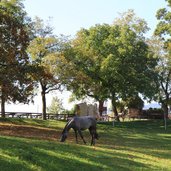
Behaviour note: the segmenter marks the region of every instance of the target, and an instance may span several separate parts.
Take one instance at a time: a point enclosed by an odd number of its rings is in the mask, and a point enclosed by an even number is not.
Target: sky
[[[157,10],[167,5],[165,0],[47,0],[24,0],[25,9],[30,17],[35,18],[33,17],[37,16],[45,20],[52,16],[52,25],[54,28],[54,33],[57,35],[61,34],[68,35],[73,35],[82,28],[88,28],[97,24],[104,24],[102,23],[112,24],[112,23],[116,17],[119,17],[119,13],[125,12],[129,9],[134,9],[137,16],[146,20],[148,24],[151,29],[150,34],[154,31],[155,26],[157,22],[155,15]]]
[[[47,21],[50,16],[51,19],[51,25],[54,29],[54,34],[58,36],[60,34],[73,36],[82,28],[87,28],[87,29],[96,24],[104,24],[102,23],[112,24],[115,18],[119,18],[119,13],[122,13],[128,11],[128,9],[133,9],[136,15],[141,18],[145,19],[151,29],[146,36],[150,37],[153,33],[157,22],[157,20],[155,16],[158,9],[162,8],[167,6],[165,0],[25,0],[23,1],[25,9],[29,16],[33,19],[37,16],[45,21]],[[25,105],[18,104],[16,105],[6,105],[6,111],[13,111],[41,112],[42,107],[40,93],[37,94],[39,95],[35,97],[35,104]],[[70,94],[67,92],[56,92],[58,93],[49,94],[47,97],[47,106],[49,106],[51,102],[52,96],[57,96],[63,99],[64,104],[65,108],[71,108],[72,104],[68,104],[68,99]]]

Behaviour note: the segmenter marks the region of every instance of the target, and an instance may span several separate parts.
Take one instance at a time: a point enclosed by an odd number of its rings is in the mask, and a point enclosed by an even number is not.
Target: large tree
[[[93,55],[93,51],[91,52],[88,48],[86,49],[87,44],[88,46],[88,37],[86,37],[86,33],[90,32],[88,31],[90,30],[81,29],[77,34],[76,38],[70,42],[65,41],[63,47],[64,47],[63,52],[59,54],[57,71],[58,75],[59,76],[61,81],[65,84],[68,90],[73,92],[73,93],[78,99],[88,97],[86,96],[93,98],[97,101],[99,102],[99,112],[102,116],[103,108],[103,104],[105,100],[106,100],[108,96],[108,92],[106,88],[102,86],[102,79],[101,81],[99,74],[100,62],[101,58]],[[96,41],[96,44],[98,40],[94,40],[94,36],[93,34],[89,37],[90,41]],[[104,25],[104,27],[102,26],[105,30],[106,29]],[[85,49],[82,48],[84,45]],[[101,27],[100,25],[96,27]],[[82,52],[85,51],[86,53]]]
[[[2,117],[5,117],[5,101],[11,101],[28,102],[28,95],[32,95],[33,85],[32,79],[30,75],[31,71],[31,67],[29,63],[29,58],[26,52],[26,50],[30,40],[30,21],[26,14],[26,13],[23,9],[23,5],[20,0],[14,0],[16,1],[8,0],[1,0],[0,5],[0,89],[1,107],[1,111]]]
[[[55,76],[55,72],[54,71],[56,67],[56,54],[59,49],[59,42],[57,38],[53,35],[52,31],[53,31],[52,27],[49,26],[49,24],[44,24],[43,20],[39,19],[41,18],[36,17],[34,23],[33,27],[34,33],[35,38],[32,40],[29,46],[28,51],[31,56],[32,60],[33,63],[38,66],[38,70],[37,71],[34,75],[35,81],[36,79],[39,83],[41,88],[42,104],[42,111],[44,121],[46,118],[46,94],[50,92],[51,91],[56,90],[60,88],[59,79]]]
[[[83,90],[87,94],[91,92],[95,99],[95,94],[99,98],[105,99],[110,98],[112,101],[113,110],[116,116],[118,115],[116,107],[117,102],[120,98],[125,99],[130,96],[134,96],[140,93],[147,97],[151,97],[154,91],[149,91],[152,87],[151,83],[151,79],[153,79],[154,74],[152,69],[156,64],[155,60],[151,56],[148,46],[145,41],[144,34],[148,28],[144,20],[135,17],[134,11],[129,11],[120,17],[122,18],[116,20],[112,25],[105,24],[101,25],[96,25],[88,29],[81,29],[77,34],[75,38],[72,42],[72,51],[71,55],[66,54],[68,60],[74,63],[77,73],[81,71],[85,77],[83,77],[81,84],[76,84],[80,87],[76,90]],[[76,83],[80,83],[80,79],[76,79]],[[74,77],[70,80],[74,82]]]
[[[154,68],[156,64],[156,60],[152,57],[153,53],[150,53],[149,48],[145,40],[144,34],[148,29],[146,22],[143,19],[137,18],[132,10],[130,10],[127,12],[122,14],[121,18],[116,19],[111,29],[114,34],[108,38],[108,46],[111,46],[112,51],[108,55],[103,62],[102,67],[103,73],[105,74],[106,86],[109,86],[113,109],[117,116],[117,111],[116,106],[117,100],[121,98],[121,99],[125,100],[128,98],[136,96],[140,93],[145,97],[152,97],[155,89],[154,85],[152,81],[155,77],[155,72],[153,72],[153,68]]]
[[[168,6],[167,8],[163,8],[158,10],[156,16],[159,21],[159,22],[156,27],[154,34],[160,37],[160,42],[158,38],[158,43],[156,43],[156,47],[157,45],[161,47],[159,48],[156,48],[158,51],[159,64],[158,62],[158,76],[159,82],[158,80],[159,85],[158,98],[160,103],[161,103],[164,110],[165,119],[169,118],[168,117],[168,107],[170,103],[171,93],[171,28],[170,30],[171,26],[171,2],[170,0],[166,0],[168,4]]]

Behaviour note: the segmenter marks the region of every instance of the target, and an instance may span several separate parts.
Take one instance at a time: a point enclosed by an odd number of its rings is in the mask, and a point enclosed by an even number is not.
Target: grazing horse
[[[96,131],[96,118],[91,116],[85,116],[79,117],[77,116],[73,118],[69,121],[68,122],[65,126],[62,132],[62,135],[60,141],[63,142],[66,140],[68,133],[71,128],[74,130],[76,139],[76,143],[78,143],[77,135],[77,131],[85,144],[86,144],[86,141],[85,141],[81,131],[84,130],[89,129],[89,131],[91,135],[92,139],[91,141],[91,145],[95,145],[95,139],[98,139],[98,135]]]

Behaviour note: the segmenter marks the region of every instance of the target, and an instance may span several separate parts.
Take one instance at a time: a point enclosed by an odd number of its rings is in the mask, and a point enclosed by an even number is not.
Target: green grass
[[[8,123],[20,125],[38,126],[40,127],[51,128],[56,128],[54,129],[58,128],[61,129],[64,125],[67,122],[61,121],[57,122],[56,120],[48,120],[32,119],[28,119],[12,118],[0,118],[0,123]]]
[[[101,170],[108,171],[148,171],[171,171],[171,122],[169,122],[167,131],[164,130],[163,123],[162,121],[134,121],[130,122],[126,122],[116,123],[114,128],[111,123],[103,124],[105,123],[98,124],[98,131],[100,138],[96,143],[95,148],[89,145],[90,141],[89,134],[87,131],[83,133],[88,142],[86,146],[79,139],[79,144],[76,144],[71,137],[73,134],[73,130],[65,143],[61,143],[57,140],[55,141],[51,141],[28,138],[24,138],[5,136],[0,136],[0,170],[5,171],[29,171],[33,170],[38,171],[61,171],[65,170],[76,171],[97,171]],[[1,118],[0,123],[12,123],[24,125],[31,125],[41,127],[45,127],[59,130],[61,131],[65,123],[58,121],[46,121],[34,120],[8,119],[2,120]]]

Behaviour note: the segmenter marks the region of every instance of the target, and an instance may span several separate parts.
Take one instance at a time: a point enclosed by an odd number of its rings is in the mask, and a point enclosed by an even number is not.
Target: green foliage
[[[158,10],[156,16],[159,21],[158,25],[157,23],[156,29],[154,33],[155,35],[160,37],[160,39],[162,46],[159,50],[158,48],[159,54],[158,58],[159,58],[158,68],[157,66],[158,79],[159,89],[157,94],[158,98],[158,101],[162,104],[166,118],[168,114],[168,108],[171,90],[171,61],[170,57],[171,53],[171,14],[170,6],[171,8],[171,2],[170,0],[166,0],[167,3],[168,1],[168,6],[167,8],[163,8]]]
[[[70,109],[64,109],[62,113],[65,114],[75,114],[75,105],[74,107],[69,110]]]
[[[56,78],[55,79],[54,71],[55,65],[56,59],[55,61],[56,56],[55,56],[58,50],[59,43],[57,38],[52,34],[52,28],[47,24],[46,26],[43,21],[44,20],[42,20],[37,17],[36,17],[34,22],[33,25],[33,30],[35,38],[31,41],[29,46],[28,49],[28,53],[30,54],[33,63],[38,65],[41,69],[36,73],[35,78],[35,79],[43,84],[47,89],[47,91],[51,91],[48,89],[55,89],[55,86],[58,82]]]
[[[120,13],[120,18],[116,18],[114,21],[114,25],[119,25],[124,27],[125,25],[130,26],[132,30],[138,34],[138,35],[143,36],[143,33],[146,33],[149,29],[149,28],[146,21],[144,19],[137,17],[134,11],[135,10],[130,9],[129,10],[123,13]]]
[[[168,51],[169,54],[171,54],[171,28],[170,30],[171,26],[171,6],[170,6],[171,4],[169,0],[165,0],[167,1],[169,5],[168,5],[169,7],[167,8],[163,8],[158,10],[156,16],[159,21],[159,22],[156,27],[154,34],[158,36],[162,37],[163,40],[165,44],[164,48]]]
[[[20,0],[13,0],[6,1],[8,0],[2,0],[0,3],[0,47],[1,45],[0,52],[0,85],[1,101],[1,105],[2,113],[4,113],[5,103],[7,100],[15,102],[17,101],[26,103],[28,100],[28,96],[32,95],[33,85],[33,81],[30,75],[31,71],[33,67],[29,65],[29,58],[26,51],[29,43],[31,34],[30,29],[30,24],[31,26],[30,20],[27,16],[25,11],[23,5]]]
[[[131,97],[127,99],[126,104],[127,107],[130,108],[142,109],[144,106],[144,101],[137,95],[138,96]]]
[[[106,85],[109,85],[110,92],[124,99],[130,96],[139,92],[145,96],[150,97],[153,95],[152,91],[149,91],[149,87],[151,87],[151,81],[154,77],[154,73],[152,69],[156,64],[155,60],[150,57],[148,46],[144,40],[143,33],[145,29],[138,32],[135,28],[136,23],[134,23],[133,16],[135,15],[131,15],[132,18],[129,17],[129,11],[128,14],[126,12],[124,19],[121,19],[119,23],[115,22],[111,29],[112,35],[108,39],[108,47],[111,46],[112,51],[110,51],[104,60],[101,67],[104,74],[104,78],[106,81]],[[129,23],[125,22],[125,18],[130,18],[129,19],[128,22]],[[141,25],[138,26],[141,27]]]
[[[35,38],[31,41],[29,46],[28,48],[28,52],[30,55],[32,59],[32,63],[39,67],[38,68],[37,72],[35,72],[33,76],[35,80],[39,83],[41,88],[42,102],[43,109],[42,110],[43,115],[43,119],[46,119],[46,94],[50,92],[55,90],[60,89],[60,83],[58,78],[55,74],[56,62],[56,58],[59,46],[59,42],[58,40],[52,33],[53,30],[48,23],[44,24],[43,20],[42,20],[37,17],[36,17],[34,22],[33,25],[33,30]]]
[[[47,108],[47,112],[50,113],[54,114],[58,114],[62,113],[64,109],[62,103],[62,101],[56,97],[53,97],[51,103],[51,105]]]
[[[171,33],[170,26],[171,28],[171,13],[170,8],[161,8],[163,9],[159,9],[157,12],[156,16],[159,21],[159,22],[156,28],[155,33],[157,35],[162,36],[162,37],[167,39],[168,37],[164,35],[170,35]],[[169,3],[171,3],[168,0],[166,1]],[[169,38],[170,40],[170,37]]]
[[[82,29],[78,32],[76,37],[72,43],[71,54],[65,56],[66,60],[73,64],[73,67],[76,73],[70,80],[70,88],[77,94],[90,95],[96,99],[103,99],[110,98],[111,94],[115,94],[116,97],[125,98],[130,96],[135,93],[139,92],[148,97],[152,97],[154,91],[149,91],[151,87],[151,81],[154,77],[154,73],[152,69],[156,63],[155,59],[152,59],[149,50],[148,46],[145,41],[143,34],[147,28],[147,26],[144,20],[138,19],[133,20],[135,16],[134,12],[128,12],[124,18],[124,21],[122,18],[117,22],[112,25],[105,24],[101,25],[96,25],[88,29]],[[125,23],[125,18],[130,20]]]
[[[60,80],[62,80],[67,86],[68,90],[72,91],[78,98],[88,96],[92,97],[98,101],[103,101],[109,98],[112,99],[113,110],[116,107],[118,99],[124,100],[137,94],[140,93],[147,98],[152,98],[156,90],[154,82],[156,78],[156,74],[154,71],[155,66],[157,65],[156,58],[153,58],[154,53],[151,52],[143,34],[148,30],[146,22],[142,19],[136,17],[134,12],[131,10],[124,14],[111,25],[105,24],[98,24],[87,29],[82,29],[78,31],[76,36],[70,43],[69,41],[67,47],[60,55],[60,59],[57,64],[59,69],[58,71]],[[113,111],[117,113],[117,109]]]

